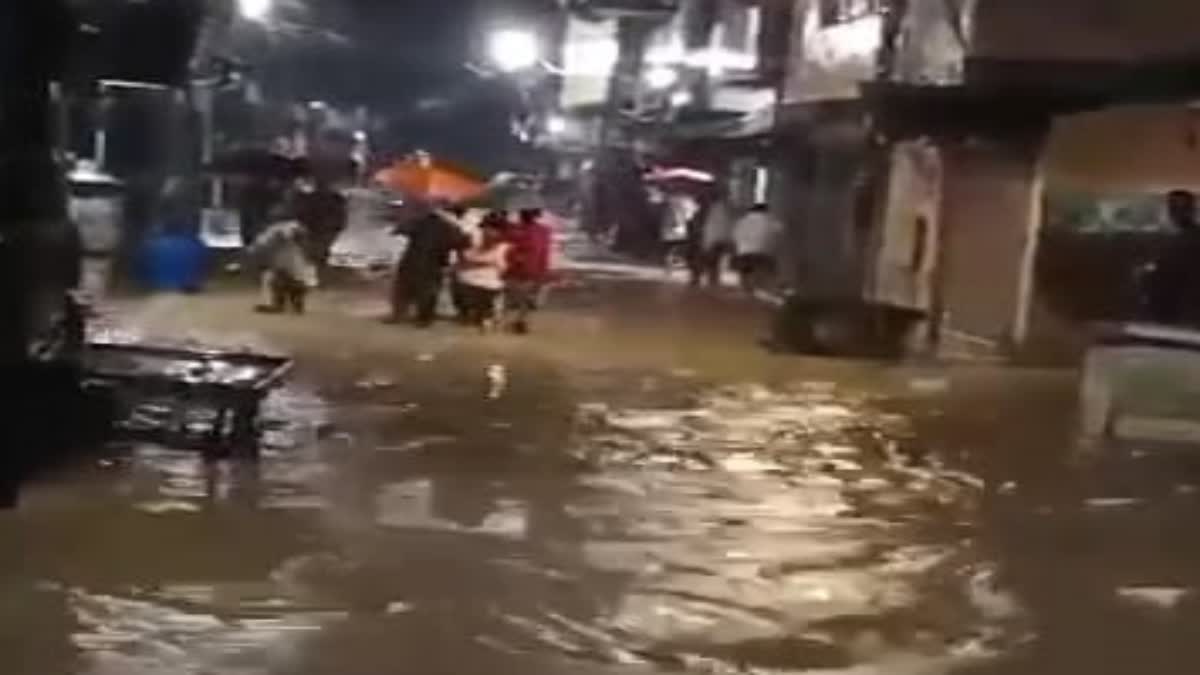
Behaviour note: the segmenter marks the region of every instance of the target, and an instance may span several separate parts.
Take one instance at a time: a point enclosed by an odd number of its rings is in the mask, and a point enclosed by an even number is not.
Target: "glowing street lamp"
[[[266,19],[273,7],[273,0],[238,0],[238,8],[242,18],[252,21],[262,21]]]
[[[491,36],[489,42],[489,56],[494,65],[502,71],[508,73],[513,73],[531,68],[537,65],[541,59],[541,52],[537,36],[530,32],[517,29],[505,29],[494,32]]]
[[[566,119],[560,115],[551,115],[546,121],[546,131],[553,136],[562,136],[568,131],[568,124]]]
[[[646,72],[645,79],[647,85],[656,90],[665,90],[674,87],[679,81],[679,74],[677,70],[673,68],[665,66],[657,66]]]

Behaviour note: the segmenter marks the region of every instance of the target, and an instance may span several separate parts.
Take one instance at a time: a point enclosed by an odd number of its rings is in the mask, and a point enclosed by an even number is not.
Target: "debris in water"
[[[140,511],[153,515],[165,515],[173,513],[197,513],[201,511],[201,508],[195,504],[189,502],[174,500],[165,500],[167,501],[150,502],[139,504],[135,507]]]
[[[810,382],[804,382],[800,387],[801,391],[810,394],[831,394],[835,392],[837,388],[837,383],[826,381],[812,381]]]
[[[909,383],[910,390],[919,394],[940,394],[949,391],[950,387],[950,380],[946,377],[927,377],[923,378],[913,378]]]
[[[1141,499],[1129,498],[1093,498],[1085,501],[1086,507],[1090,509],[1102,510],[1107,509],[1117,509],[1135,506],[1141,503]]]
[[[854,483],[852,486],[861,491],[872,492],[886,490],[892,487],[890,482],[881,478],[870,477],[863,478]]]
[[[986,486],[985,482],[981,479],[971,474],[965,472],[953,470],[941,470],[941,477],[950,480],[956,481],[966,486],[976,490],[983,491]]]
[[[579,422],[598,425],[606,423],[609,415],[609,406],[603,403],[583,403],[578,406],[576,415]]]
[[[999,584],[996,570],[988,568],[978,571],[967,581],[967,595],[971,602],[985,617],[995,620],[1003,620],[1015,618],[1022,613],[1021,605],[1013,594],[1002,589]]]
[[[732,473],[766,473],[783,471],[784,467],[776,463],[761,459],[750,453],[738,453],[722,459],[719,463],[723,469]]]
[[[487,397],[490,400],[497,400],[503,396],[507,388],[508,381],[507,370],[505,366],[496,364],[488,367],[486,374],[489,386]]]
[[[821,460],[821,469],[828,473],[850,473],[859,472],[864,469],[859,463],[844,459],[830,458]]]
[[[1147,608],[1165,610],[1172,610],[1178,608],[1186,598],[1192,594],[1192,589],[1168,587],[1124,587],[1116,590],[1117,597],[1126,602]]]
[[[816,454],[826,458],[841,458],[859,455],[858,448],[848,445],[841,445],[832,443],[822,442],[813,446],[813,452]]]
[[[356,383],[357,388],[365,390],[374,390],[390,388],[396,386],[396,381],[391,377],[384,375],[372,375]]]

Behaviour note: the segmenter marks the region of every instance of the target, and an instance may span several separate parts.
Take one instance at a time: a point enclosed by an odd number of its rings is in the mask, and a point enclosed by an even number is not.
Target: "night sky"
[[[511,95],[500,86],[482,82],[463,66],[468,61],[481,61],[485,33],[489,26],[514,23],[536,27],[554,5],[554,0],[302,0],[309,7],[303,22],[341,39],[277,40],[269,51],[255,50],[252,55],[261,58],[270,93],[293,99],[320,99],[339,104],[365,104],[392,119],[392,132],[385,143],[395,149],[420,146],[487,170],[501,169],[512,142],[508,132],[508,107]]]

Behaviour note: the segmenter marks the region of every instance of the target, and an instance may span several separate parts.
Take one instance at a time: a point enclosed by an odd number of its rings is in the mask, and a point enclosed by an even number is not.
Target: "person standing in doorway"
[[[505,279],[505,308],[509,327],[517,334],[529,333],[531,315],[539,306],[541,297],[550,277],[553,240],[552,228],[545,222],[545,212],[540,209],[527,209],[520,212],[516,223],[512,225],[508,237],[509,249],[507,269]]]
[[[736,252],[734,265],[740,276],[741,284],[746,292],[751,293],[764,287],[769,279],[775,274],[776,262],[773,252],[783,228],[770,213],[767,204],[758,203],[737,222],[733,231],[733,241]]]
[[[1167,195],[1167,211],[1169,219],[1177,234],[1158,257],[1151,280],[1149,292],[1150,309],[1155,321],[1166,324],[1200,324],[1200,220],[1197,215],[1197,197],[1192,191],[1176,190]]]
[[[500,294],[504,288],[504,280],[507,269],[510,246],[508,242],[506,216],[499,214],[492,214],[481,223],[479,237],[472,245],[459,253],[456,269],[456,279],[459,286],[466,322],[485,332],[489,332],[495,328],[496,312]]]

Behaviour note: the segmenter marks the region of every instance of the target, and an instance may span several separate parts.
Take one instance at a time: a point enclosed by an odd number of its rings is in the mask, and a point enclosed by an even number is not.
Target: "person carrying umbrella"
[[[319,271],[324,272],[328,265],[333,246],[346,228],[348,223],[348,205],[346,197],[324,180],[304,180],[295,194],[295,206],[297,217],[309,232],[310,257]]]
[[[452,254],[465,248],[467,244],[466,236],[456,221],[465,214],[461,208],[453,207],[448,210],[433,209],[396,234],[407,234],[408,244],[398,263],[393,282],[389,323],[400,323],[406,320],[415,308],[415,324],[419,327],[429,327],[435,322],[438,302]]]

